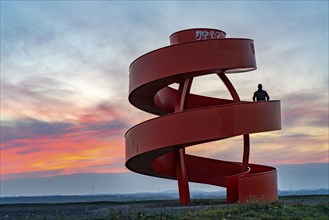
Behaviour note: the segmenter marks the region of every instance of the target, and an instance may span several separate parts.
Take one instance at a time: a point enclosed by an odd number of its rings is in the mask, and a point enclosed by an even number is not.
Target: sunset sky
[[[169,35],[177,31],[197,27],[217,28],[227,32],[227,38],[252,38],[255,42],[257,70],[228,76],[242,99],[250,102],[259,82],[274,100],[281,100],[282,120],[282,130],[251,135],[251,147],[250,162],[267,165],[286,164],[328,163],[328,1],[194,1],[62,1],[1,1],[1,180],[31,177],[44,177],[80,173],[106,173],[129,172],[124,165],[124,134],[130,127],[154,116],[134,108],[128,101],[128,69],[131,62],[147,52],[169,45]],[[187,150],[189,154],[227,160],[242,161],[242,136],[222,141],[192,147]],[[225,98],[228,93],[217,77],[211,75],[196,78],[192,88],[193,93]]]

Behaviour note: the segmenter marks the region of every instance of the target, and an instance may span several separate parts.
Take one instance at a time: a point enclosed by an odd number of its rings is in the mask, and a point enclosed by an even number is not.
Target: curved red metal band
[[[154,95],[160,90],[173,83],[179,83],[183,81],[187,78],[191,78],[202,75],[220,72],[228,72],[232,73],[236,71],[239,72],[256,69],[255,56],[252,52],[251,46],[254,40],[246,39],[217,39],[215,40],[208,40],[184,43],[162,48],[146,54],[138,58],[130,65],[129,86],[129,100],[135,107],[153,114],[163,114],[163,111],[154,104]]]
[[[126,144],[126,167],[134,172],[163,178],[178,179],[181,205],[189,204],[188,181],[227,187],[227,202],[244,202],[251,198],[264,201],[272,201],[277,199],[276,168],[249,163],[249,134],[281,129],[280,101],[256,102],[247,102],[241,101],[233,86],[224,73],[242,72],[256,69],[253,41],[249,39],[225,39],[225,32],[214,29],[191,29],[174,33],[170,38],[172,46],[165,47],[146,54],[135,60],[130,66],[129,85],[129,101],[139,109],[162,116],[144,122],[135,126],[128,130],[125,136]],[[204,158],[185,154],[184,148],[193,145],[233,137],[239,135],[244,135],[244,149],[243,162],[233,162]],[[220,99],[191,94],[189,90],[193,77],[212,73],[218,74],[232,95],[233,100]],[[173,83],[181,84],[179,90],[168,87]]]

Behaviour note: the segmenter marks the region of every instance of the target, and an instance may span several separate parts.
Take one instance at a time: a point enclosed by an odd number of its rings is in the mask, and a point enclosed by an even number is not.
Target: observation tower
[[[240,100],[238,94],[226,75],[251,71],[256,69],[254,41],[250,39],[238,38],[226,38],[226,33],[222,30],[206,28],[198,28],[184,30],[173,33],[170,37],[170,45],[150,52],[139,57],[129,67],[129,100],[132,105],[144,111],[159,116],[139,124],[129,129],[125,135],[126,159],[126,167],[134,172],[151,176],[177,180],[181,205],[188,205],[190,201],[189,182],[209,184],[227,188],[227,203],[243,203],[249,201],[271,202],[278,199],[277,180],[277,170],[273,167],[249,163],[250,143],[250,134],[281,129],[281,118],[280,101],[274,101],[252,102]],[[185,153],[185,148],[198,144],[235,137],[243,136],[243,155],[241,161],[227,161],[211,159]],[[228,99],[208,97],[190,93],[193,78],[208,74],[216,74],[226,87],[232,98]],[[169,86],[174,83],[180,84],[178,90]]]

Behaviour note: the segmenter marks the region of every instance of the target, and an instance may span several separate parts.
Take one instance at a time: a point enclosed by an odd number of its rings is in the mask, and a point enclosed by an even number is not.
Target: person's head
[[[258,89],[262,89],[262,84],[258,84]]]

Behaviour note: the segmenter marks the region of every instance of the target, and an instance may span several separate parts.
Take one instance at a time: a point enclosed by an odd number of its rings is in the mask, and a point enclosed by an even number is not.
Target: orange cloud
[[[19,148],[11,148],[1,151],[1,175],[5,176],[9,174],[17,174],[27,172],[51,171],[56,170],[61,170],[60,174],[66,174],[78,172],[121,172],[125,171],[123,158],[124,152],[122,139],[123,131],[121,135],[116,137],[111,140],[104,140],[92,137],[93,136],[86,136],[63,138],[42,139],[25,141],[23,146]],[[111,164],[115,164],[117,167],[111,167]]]
[[[1,137],[1,172],[2,178],[11,177],[15,174],[17,179],[23,173],[34,173],[38,176],[43,176],[52,175],[54,170],[56,174],[63,174],[85,172],[121,172],[126,171],[124,164],[124,141],[123,137],[127,126],[122,122],[118,121],[98,121],[94,120],[88,121],[78,124],[58,122],[47,122],[30,119],[21,120],[3,126]],[[39,174],[44,171],[49,171]]]

